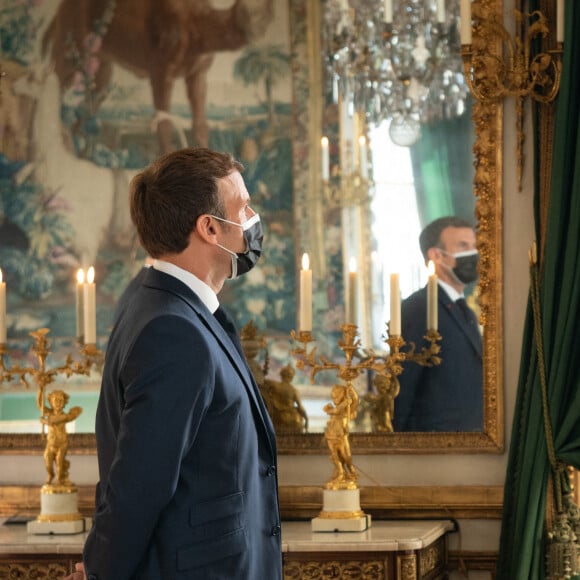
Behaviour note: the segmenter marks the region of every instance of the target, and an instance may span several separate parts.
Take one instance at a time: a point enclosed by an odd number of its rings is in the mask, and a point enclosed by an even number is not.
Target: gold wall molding
[[[361,507],[375,518],[383,519],[396,518],[416,518],[501,519],[504,486],[361,486]],[[309,519],[318,515],[322,507],[322,486],[301,486],[281,485],[279,490],[281,511],[283,519]],[[40,486],[6,486],[0,486],[0,516],[23,515],[38,515],[40,508]],[[91,485],[78,486],[79,502],[79,510],[83,515],[91,516],[93,512],[95,487]]]
[[[504,486],[360,486],[361,507],[364,511],[379,519],[402,518],[443,518],[470,519],[501,519]],[[280,502],[283,519],[307,519],[317,516],[322,506],[322,487],[314,486],[280,486]]]

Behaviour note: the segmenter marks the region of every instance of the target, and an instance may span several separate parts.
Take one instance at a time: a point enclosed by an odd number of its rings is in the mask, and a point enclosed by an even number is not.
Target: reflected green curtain
[[[557,545],[546,538],[546,510],[552,506],[566,516],[566,503],[560,503],[567,486],[566,464],[580,469],[580,344],[578,328],[580,321],[580,76],[574,70],[574,63],[580,60],[580,34],[574,32],[580,28],[580,2],[566,2],[565,46],[561,84],[557,105],[549,205],[545,240],[539,240],[539,246],[544,248],[543,266],[538,279],[538,303],[537,315],[541,320],[541,335],[534,321],[531,299],[525,326],[518,389],[504,493],[504,504],[497,578],[503,580],[541,580],[546,577],[546,555]],[[542,369],[545,373],[546,398],[549,422],[545,421],[542,404]],[[538,345],[543,351],[542,360],[538,356]],[[558,517],[550,517],[548,521],[559,522]],[[551,428],[551,436],[546,437],[546,431]]]
[[[473,221],[475,208],[475,199],[472,194],[474,177],[473,158],[474,126],[471,117],[471,100],[469,97],[466,101],[466,111],[459,117],[443,120],[422,126],[420,139],[410,148],[412,165],[420,224],[422,228],[435,219],[445,216],[454,215]]]

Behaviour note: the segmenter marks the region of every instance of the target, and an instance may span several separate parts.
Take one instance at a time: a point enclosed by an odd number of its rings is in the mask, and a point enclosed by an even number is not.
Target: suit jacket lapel
[[[461,329],[480,357],[482,356],[482,344],[481,335],[476,324],[469,324],[465,319],[464,315],[449,297],[445,291],[439,288],[439,299],[451,316],[454,321]]]
[[[275,453],[275,438],[272,425],[262,400],[261,395],[246,362],[237,336],[232,337],[222,326],[215,316],[209,311],[193,291],[179,280],[167,274],[151,269],[144,281],[145,285],[157,288],[172,293],[187,303],[198,316],[202,322],[215,337],[226,355],[238,373],[261,420],[273,453]]]

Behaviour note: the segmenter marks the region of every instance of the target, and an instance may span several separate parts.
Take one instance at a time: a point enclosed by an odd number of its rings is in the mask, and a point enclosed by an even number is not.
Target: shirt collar
[[[464,294],[459,292],[453,287],[449,284],[445,282],[438,278],[438,284],[442,287],[449,297],[453,302],[461,298],[464,298]]]
[[[216,311],[219,306],[219,302],[216,293],[206,284],[194,275],[170,262],[159,260],[154,260],[153,265],[154,269],[165,273],[178,279],[191,289],[200,299],[212,314]]]

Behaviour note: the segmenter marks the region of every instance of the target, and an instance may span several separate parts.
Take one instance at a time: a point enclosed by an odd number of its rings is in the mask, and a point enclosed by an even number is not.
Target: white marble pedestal
[[[84,532],[86,528],[85,520],[78,510],[78,489],[73,485],[56,485],[46,484],[41,489],[41,514],[33,521],[27,523],[27,531],[31,534],[75,534]]]
[[[362,511],[360,505],[360,490],[358,489],[345,489],[339,490],[323,489],[323,508],[318,517],[312,519],[311,523],[313,532],[361,532],[366,530],[371,527],[371,516]]]

